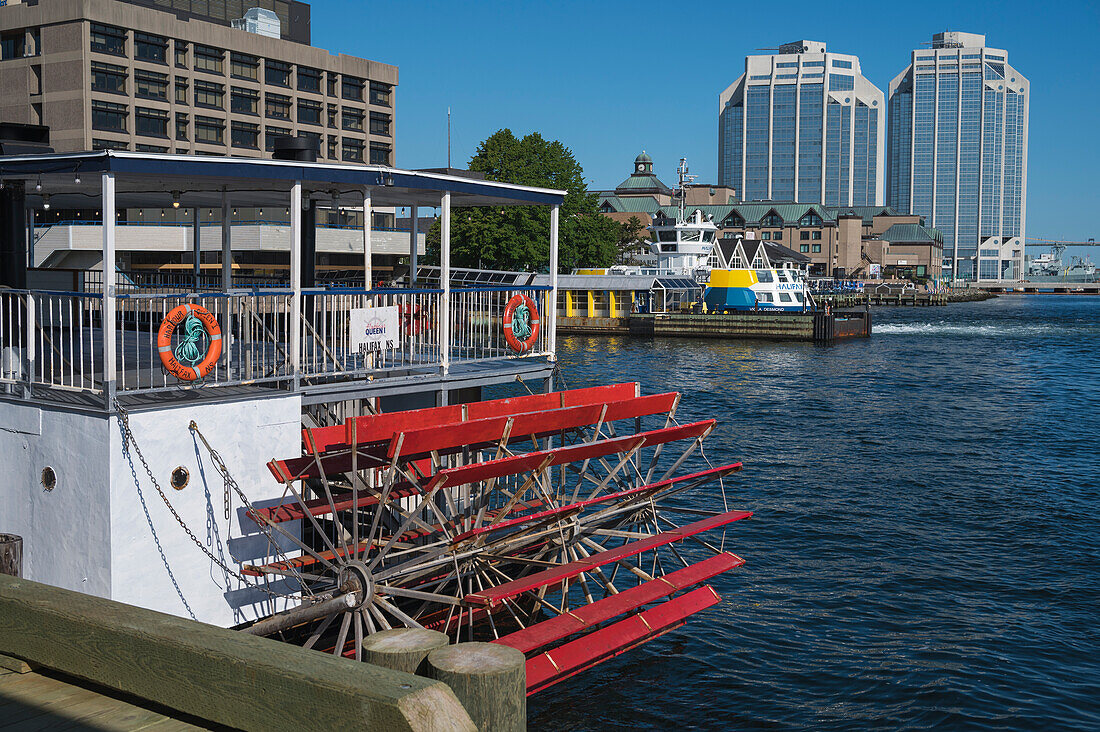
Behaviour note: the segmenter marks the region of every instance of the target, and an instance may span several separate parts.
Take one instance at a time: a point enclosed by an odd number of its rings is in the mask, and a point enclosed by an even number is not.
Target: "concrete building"
[[[47,125],[51,131],[51,145],[59,152],[105,149],[258,157],[269,157],[278,136],[308,136],[318,142],[322,161],[394,165],[395,152],[395,91],[399,76],[397,67],[309,46],[308,5],[278,1],[274,18],[282,29],[281,11],[287,20],[286,40],[231,27],[250,8],[242,2],[127,2],[120,0],[52,0],[38,3],[18,3],[0,7],[0,122]]]
[[[888,203],[899,211],[921,215],[944,235],[944,273],[961,280],[1019,279],[1023,274],[1026,209],[1029,81],[1008,63],[1006,50],[987,47],[984,35],[955,32],[935,33],[931,48],[913,50],[910,65],[890,83]]]
[[[719,96],[719,184],[741,191],[741,200],[781,200],[835,206],[866,206],[884,204],[885,130],[885,104],[883,92],[861,75],[859,59],[855,56],[828,52],[823,42],[803,40],[781,45],[776,54],[747,56],[744,73]]]

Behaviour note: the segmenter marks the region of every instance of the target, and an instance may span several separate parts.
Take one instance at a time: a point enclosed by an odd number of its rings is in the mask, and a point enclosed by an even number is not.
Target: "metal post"
[[[103,242],[102,256],[104,273],[102,298],[103,364],[103,386],[105,406],[108,411],[112,410],[116,389],[116,301],[115,254],[116,214],[115,179],[112,173],[104,173],[102,177],[102,208]]]
[[[551,361],[556,360],[556,334],[558,287],[559,236],[559,227],[560,205],[556,204],[551,208],[550,223],[550,282],[551,286],[550,299],[545,316],[548,321],[548,345]]]
[[[231,227],[231,212],[229,196],[227,191],[223,190],[222,197],[222,218],[221,235],[222,253],[221,282],[223,291],[228,291],[232,283]]]
[[[367,187],[364,191],[363,208],[364,221],[363,226],[364,275],[364,285],[365,289],[369,290],[373,288],[372,252],[372,213],[371,190]]]
[[[192,251],[193,249],[193,289],[197,291],[200,286],[201,264],[201,235],[200,228],[201,224],[200,215],[200,209],[196,206],[193,210]]]
[[[410,282],[411,287],[415,288],[417,279],[418,269],[418,207],[414,205],[410,207]]]
[[[439,333],[442,374],[445,378],[449,372],[450,354],[450,319],[451,315],[450,298],[450,266],[451,244],[450,238],[451,210],[451,193],[448,191],[443,193],[441,201],[441,230],[440,281],[442,292],[442,300],[440,310],[440,322]]]
[[[291,189],[290,204],[290,226],[291,242],[290,273],[292,292],[290,335],[291,367],[294,388],[296,392],[299,385],[300,339],[302,326],[301,319],[302,289],[301,285],[302,211],[302,181],[295,181]]]

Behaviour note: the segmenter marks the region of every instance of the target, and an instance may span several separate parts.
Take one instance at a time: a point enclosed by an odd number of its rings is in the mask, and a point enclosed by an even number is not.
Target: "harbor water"
[[[646,394],[677,389],[685,394],[678,415],[682,421],[715,417],[719,426],[705,445],[714,464],[742,459],[747,468],[726,484],[731,507],[755,510],[753,519],[730,526],[724,544],[748,562],[711,582],[724,601],[689,620],[687,625],[528,700],[533,729],[864,729],[869,728],[1100,729],[1100,320],[1100,297],[1012,296],[939,308],[876,308],[873,337],[824,346],[759,342],[571,336],[560,339],[559,356],[568,388],[636,379]],[[721,508],[721,497],[713,486],[690,497],[696,508]]]

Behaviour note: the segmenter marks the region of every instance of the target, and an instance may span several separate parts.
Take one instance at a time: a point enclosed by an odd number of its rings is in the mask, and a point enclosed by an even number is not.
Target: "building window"
[[[334,135],[331,135],[327,137],[328,142],[327,157],[331,159],[338,159],[338,137]]]
[[[183,113],[176,113],[176,139],[186,141],[188,138],[188,130],[189,122],[188,115]]]
[[[129,109],[126,105],[94,100],[92,100],[92,129],[126,132]]]
[[[277,94],[267,93],[265,96],[265,112],[267,117],[279,119],[291,120],[291,97]]]
[[[265,80],[267,84],[283,87],[290,87],[291,83],[291,68],[289,63],[271,60],[267,60],[265,70]]]
[[[810,245],[808,244],[801,244],[800,247],[800,252],[803,253],[808,253],[810,250]]]
[[[342,97],[348,100],[363,101],[363,95],[365,83],[364,80],[353,76],[344,75],[342,79]]]
[[[259,59],[255,56],[233,52],[230,55],[230,73],[232,77],[237,78],[258,81]]]
[[[167,64],[167,57],[168,39],[158,36],[139,32],[135,32],[135,51],[134,55],[135,59],[153,62],[163,64]]]
[[[831,63],[832,67],[836,68],[851,69],[853,66],[851,61],[842,60],[834,59]]]
[[[175,59],[175,66],[182,68],[187,68],[187,57],[188,43],[179,40],[174,41]]]
[[[212,144],[224,144],[224,137],[225,121],[221,119],[202,116],[195,116],[195,141]]]
[[[126,56],[126,30],[96,23],[91,23],[91,41],[90,46],[92,51],[119,56]]]
[[[371,134],[389,136],[391,135],[390,128],[391,120],[390,115],[376,112],[370,112],[370,130]]]
[[[338,95],[338,75],[333,72],[328,72],[327,77],[327,95],[334,97]]]
[[[137,152],[160,153],[165,153],[169,152],[169,148],[165,146],[159,146],[139,143],[135,145],[135,149]]]
[[[137,69],[134,74],[135,78],[135,93],[136,97],[168,101],[168,75]]]
[[[194,106],[222,109],[224,98],[224,85],[212,82],[197,80],[194,83]]]
[[[320,155],[322,147],[323,136],[319,133],[307,131],[300,131],[297,136],[311,141]]]
[[[231,111],[237,113],[258,115],[259,95],[259,91],[243,88],[231,87]]]
[[[822,232],[820,231],[813,231],[812,234],[811,238],[814,240],[821,240],[822,238]]]
[[[820,253],[822,249],[822,245],[820,244],[813,244],[812,247],[812,252],[816,253]]]
[[[21,58],[27,55],[24,46],[24,34],[22,30],[17,31],[0,36],[0,59],[7,60]]]
[[[770,240],[773,234],[769,231],[764,231],[760,233],[763,240]]]
[[[194,49],[194,68],[196,70],[219,74],[223,74],[224,55],[224,51],[213,47],[195,44]]]
[[[337,129],[338,125],[337,119],[338,115],[338,109],[337,105],[329,104],[328,107],[328,127]]]
[[[347,130],[360,131],[364,130],[364,114],[362,111],[344,107],[342,111],[342,117],[343,129]]]
[[[169,113],[166,111],[148,108],[135,107],[135,130],[137,135],[168,138],[168,131]]]
[[[342,158],[344,161],[359,162],[363,162],[364,142],[358,139],[345,137],[343,140],[343,153]]]
[[[259,139],[260,129],[259,125],[236,121],[233,121],[231,128],[231,142],[233,147],[255,149],[259,149]]]
[[[761,225],[769,227],[782,226],[783,222],[779,215],[775,213],[770,213],[761,219]]]
[[[91,65],[92,79],[92,90],[111,93],[126,94],[126,84],[128,73],[125,67],[93,61]]]
[[[820,216],[811,210],[805,214],[799,221],[799,226],[821,226],[823,222]]]
[[[392,86],[387,84],[372,81],[370,84],[370,103],[383,106],[391,106],[391,100]]]
[[[174,82],[175,88],[175,101],[179,104],[187,104],[188,84],[186,79],[177,77]]]
[[[129,145],[127,142],[121,141],[101,139],[92,139],[92,149],[97,151],[100,150],[129,150]]]
[[[370,160],[371,164],[386,165],[391,165],[391,158],[392,150],[389,145],[376,143],[372,143],[370,147]]]
[[[321,118],[322,108],[321,103],[310,100],[303,99],[299,99],[297,105],[297,119],[300,124],[309,124],[321,126],[322,122]]]
[[[289,137],[291,133],[289,129],[278,128],[269,126],[265,128],[265,149],[269,152],[274,150],[276,140],[281,137]]]
[[[810,238],[810,232],[808,231],[800,231],[800,239],[803,240],[809,240]]]
[[[320,94],[321,92],[321,72],[316,69],[299,66],[297,73],[297,86],[300,91],[310,92]]]
[[[854,77],[850,75],[837,74],[829,73],[829,91],[854,90]]]

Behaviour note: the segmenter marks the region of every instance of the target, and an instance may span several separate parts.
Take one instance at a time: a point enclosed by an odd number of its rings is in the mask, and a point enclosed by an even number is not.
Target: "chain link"
[[[244,575],[228,566],[210,551],[188,526],[168,499],[141,451],[129,425],[129,415],[115,398],[114,404],[119,414],[119,418],[123,428],[125,443],[123,447],[127,450],[127,445],[132,445],[136,454],[156,491],[177,522],[194,544],[213,562],[222,570],[249,588],[256,589],[275,597],[300,601],[302,597],[277,592],[263,585],[251,583]],[[219,468],[222,472],[227,484],[227,500],[228,498],[228,485],[231,480],[220,457],[215,458]],[[251,512],[253,508],[234,481],[231,482]],[[211,447],[207,444],[213,456],[217,456]],[[193,429],[197,430],[192,421]]]

